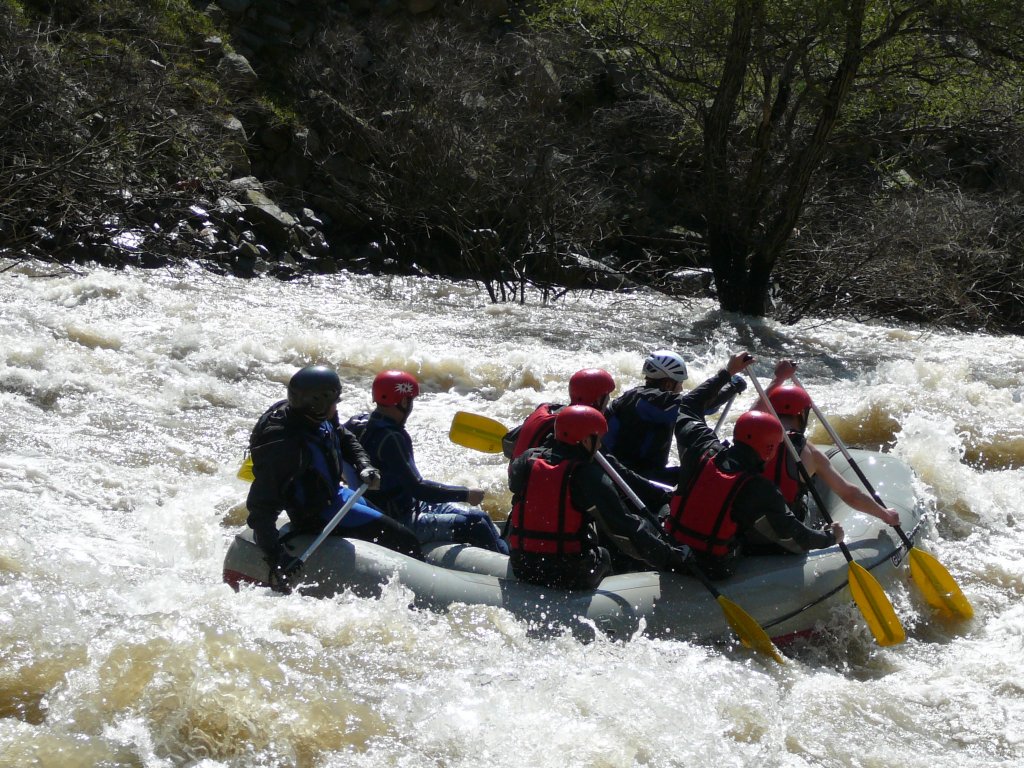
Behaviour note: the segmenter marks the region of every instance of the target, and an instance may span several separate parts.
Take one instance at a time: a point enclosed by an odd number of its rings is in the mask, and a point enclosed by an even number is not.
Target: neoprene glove
[[[290,594],[291,590],[290,580],[299,572],[303,564],[300,559],[289,554],[284,548],[280,547],[273,556],[267,558],[270,565],[269,574],[269,585],[273,591],[285,594]]]
[[[367,467],[360,472],[360,479],[367,484],[369,490],[378,490],[381,485],[381,473],[374,467]]]
[[[685,545],[675,545],[672,549],[666,569],[676,573],[687,573],[689,570],[689,562],[692,557],[692,551],[690,547]]]

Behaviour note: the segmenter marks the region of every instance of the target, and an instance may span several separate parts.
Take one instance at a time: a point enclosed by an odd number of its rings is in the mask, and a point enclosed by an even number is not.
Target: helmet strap
[[[412,406],[413,398],[409,397],[404,397],[394,406],[403,416],[403,423],[407,420],[412,410]]]
[[[584,449],[588,456],[592,458],[597,453],[597,439],[595,435],[591,435],[578,443]]]

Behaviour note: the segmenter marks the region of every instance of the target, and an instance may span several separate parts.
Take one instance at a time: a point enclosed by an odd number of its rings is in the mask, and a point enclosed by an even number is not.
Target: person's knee
[[[467,515],[454,526],[454,540],[459,543],[463,543],[508,555],[508,548],[506,542],[502,539],[493,523],[485,513],[475,515]]]

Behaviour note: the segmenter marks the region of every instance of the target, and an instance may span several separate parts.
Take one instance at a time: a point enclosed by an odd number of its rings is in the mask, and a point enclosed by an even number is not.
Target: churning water
[[[426,279],[338,276],[306,282],[244,281],[199,272],[98,270],[50,277],[37,265],[7,265],[0,286],[0,766],[537,766],[901,766],[901,768],[1024,765],[1024,516],[1024,340],[932,331],[900,326],[811,320],[792,327],[722,315],[710,304],[643,295],[573,295],[553,306],[490,305],[478,286]],[[967,624],[943,624],[903,585],[886,588],[910,635],[901,647],[878,648],[854,609],[840,609],[836,631],[793,648],[791,662],[781,667],[741,648],[647,639],[582,643],[569,636],[540,639],[502,610],[465,606],[444,614],[409,610],[409,595],[395,583],[376,601],[347,595],[324,601],[249,588],[237,594],[221,583],[221,561],[230,539],[244,523],[245,484],[234,477],[252,424],[299,366],[320,361],[338,367],[346,386],[339,409],[343,417],[369,409],[368,385],[378,370],[397,367],[417,374],[424,389],[409,426],[424,475],[488,488],[487,509],[501,519],[509,502],[502,459],[452,445],[446,433],[455,410],[475,411],[512,425],[543,401],[565,402],[565,379],[581,366],[605,367],[624,390],[638,381],[641,358],[656,347],[673,347],[688,356],[695,382],[714,372],[734,349],[751,349],[764,382],[779,356],[797,358],[803,383],[849,444],[891,450],[912,466],[933,512],[924,543],[961,584],[977,615]]]

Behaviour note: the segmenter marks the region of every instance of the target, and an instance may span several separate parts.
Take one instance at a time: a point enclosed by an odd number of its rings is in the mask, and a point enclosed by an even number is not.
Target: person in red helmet
[[[773,377],[765,392],[794,445],[809,476],[820,477],[830,490],[851,508],[876,517],[890,525],[899,525],[899,516],[896,510],[882,506],[860,487],[845,480],[834,468],[826,455],[805,438],[812,405],[811,397],[801,387],[787,382],[796,372],[797,364],[791,360],[780,360],[776,366]],[[774,459],[766,463],[765,475],[777,485],[795,515],[802,520],[806,519],[807,511],[806,499],[808,491],[803,479],[799,475],[795,460],[787,451],[781,451]],[[760,398],[753,408],[764,409]]]
[[[375,377],[371,390],[376,409],[371,413],[352,417],[345,425],[357,438],[381,475],[380,488],[366,492],[367,499],[388,515],[413,530],[420,542],[447,541],[472,545],[507,554],[507,546],[487,513],[475,507],[484,499],[484,490],[447,484],[425,479],[416,466],[411,438],[405,427],[420,389],[417,379],[405,371],[385,370]]]
[[[824,531],[806,525],[792,513],[777,486],[763,475],[765,463],[775,458],[783,442],[783,426],[772,414],[753,410],[743,413],[735,422],[732,444],[720,441],[705,421],[703,411],[684,403],[675,427],[681,462],[678,483],[664,527],[671,540],[692,548],[695,562],[712,579],[726,578],[734,572],[739,557],[745,553],[772,551],[797,554],[834,545],[843,540],[843,528],[837,523]],[[744,362],[751,365],[753,358],[748,355]]]
[[[552,445],[528,449],[509,464],[509,486],[514,498],[507,531],[512,569],[520,580],[560,589],[592,589],[613,572],[612,556],[602,541],[623,551],[628,558],[658,570],[685,570],[689,550],[675,546],[645,515],[629,511],[624,505],[613,482],[594,458],[608,425],[600,411],[586,405],[569,405],[559,410],[555,418]]]
[[[516,458],[528,449],[549,444],[552,438],[556,414],[565,405],[553,403],[543,403],[535,409],[522,425],[515,427],[506,434],[502,441],[504,455],[510,460]],[[603,413],[616,386],[614,379],[608,371],[598,368],[587,368],[576,371],[569,379],[569,405],[588,405]]]
[[[507,458],[515,459],[531,448],[552,446],[555,441],[554,434],[556,415],[567,406],[561,404],[546,403],[537,407],[523,424],[510,430],[502,440],[503,450]],[[604,414],[616,385],[613,377],[606,370],[598,368],[587,368],[576,371],[570,378],[568,385],[570,405],[587,405]],[[631,489],[645,503],[645,510],[666,510],[670,497],[665,488],[634,472],[613,456],[606,456],[610,463]],[[643,564],[627,559],[619,548],[610,547],[613,568],[619,572],[639,569]],[[645,511],[641,511],[651,523],[660,528],[660,521]],[[507,520],[504,532],[507,538],[509,524]]]

